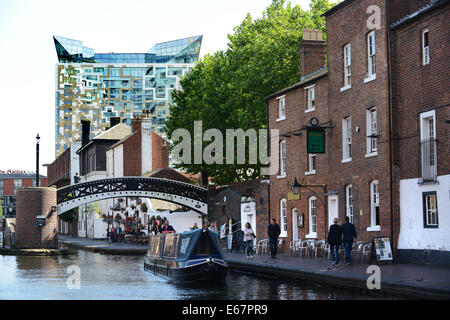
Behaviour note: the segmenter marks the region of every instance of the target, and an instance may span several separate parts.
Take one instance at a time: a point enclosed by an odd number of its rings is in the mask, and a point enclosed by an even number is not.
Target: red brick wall
[[[14,180],[12,179],[3,179],[3,195],[14,195]]]
[[[142,158],[141,147],[141,136],[140,130],[123,142],[123,146],[124,176],[141,176],[142,167],[141,156]]]
[[[62,187],[70,184],[70,169],[71,171],[70,160],[71,148],[68,148],[52,163],[48,166],[47,171],[47,177],[50,185],[55,184],[59,187]],[[46,184],[40,184],[43,186],[47,186],[47,182]]]
[[[420,131],[420,113],[432,110],[436,111],[436,126],[438,175],[450,174],[450,125],[445,123],[445,120],[450,119],[450,94],[448,87],[450,80],[450,50],[448,41],[443,40],[450,38],[450,10],[446,9],[442,9],[423,17],[416,22],[401,27],[393,32],[392,58],[393,62],[393,85],[394,119],[395,155],[397,171],[400,179],[407,179],[421,176]],[[422,61],[422,30],[429,28],[430,58],[430,64],[423,66]]]
[[[286,120],[276,121],[278,117],[278,101],[275,97],[269,101],[269,128],[279,129],[280,140],[286,140],[286,178],[279,178],[275,175],[270,177],[270,218],[275,218],[278,224],[281,224],[280,209],[280,199],[288,199],[288,194],[291,190],[290,186],[295,179],[306,178],[308,185],[319,185],[326,184],[328,180],[328,160],[326,155],[316,154],[316,174],[305,176],[305,172],[309,171],[309,161],[306,149],[306,130],[300,131],[301,136],[280,137],[285,133],[299,129],[310,124],[311,118],[316,117],[321,125],[327,125],[328,117],[328,82],[326,76],[306,83],[297,89],[286,92],[285,100],[286,110]],[[299,238],[304,238],[309,232],[309,221],[308,217],[309,199],[314,193],[304,189],[301,200],[287,200],[287,227],[288,235],[283,244],[284,249],[287,249],[293,233],[292,209],[297,208],[299,214],[304,214],[305,218],[304,228],[298,228]],[[318,198],[317,200],[318,238],[323,239],[326,233],[325,220],[323,216],[324,209]],[[307,102],[307,92],[304,88],[315,84],[315,110],[305,113]],[[323,200],[324,196],[321,188],[312,188]],[[262,233],[267,234],[268,220]],[[327,129],[327,135],[331,132]],[[265,194],[269,192],[264,190]]]
[[[167,144],[164,139],[154,132],[152,132],[152,170],[156,170],[162,168],[166,168],[169,166],[168,163],[168,149]]]
[[[301,75],[302,77],[307,75],[325,66],[326,45],[325,41],[319,41],[303,40],[300,47],[300,55]]]
[[[53,212],[46,220],[46,225],[42,228],[41,233],[36,224],[36,215],[48,215],[52,206],[56,206],[56,189],[52,188],[20,188],[17,194],[16,229],[16,248],[39,248],[41,243],[43,248],[58,248],[57,235],[57,213]]]
[[[359,240],[368,241],[375,236],[384,235],[391,236],[390,183],[389,176],[390,170],[388,89],[387,66],[385,12],[384,1],[379,0],[371,1],[355,1],[327,17],[327,30],[329,77],[328,95],[329,103],[329,112],[331,123],[335,126],[327,137],[330,177],[328,189],[339,192],[339,217],[343,217],[345,213],[345,187],[349,184],[353,184],[354,198],[354,223],[360,236]],[[371,31],[367,27],[367,17],[366,10],[369,5],[377,5],[381,10],[381,29],[375,31],[376,59],[376,80],[364,84],[367,73],[367,34]],[[377,107],[378,156],[366,157],[366,113],[368,108]],[[379,183],[381,232],[368,232],[366,228],[370,226],[370,196],[369,183],[376,179]],[[352,161],[348,163],[342,163],[342,118],[352,116]],[[340,88],[344,86],[344,77],[343,48],[347,43],[351,43],[351,77],[352,87],[346,91],[340,92]],[[355,132],[357,127],[361,128],[359,132]]]

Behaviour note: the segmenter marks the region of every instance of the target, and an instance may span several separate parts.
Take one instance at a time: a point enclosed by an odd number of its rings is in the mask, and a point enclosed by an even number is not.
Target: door
[[[333,195],[328,197],[328,226],[331,226],[333,223],[334,218],[338,218],[338,197],[337,195]]]
[[[293,240],[298,240],[298,210],[295,208],[293,208],[292,211],[292,217],[293,231],[292,236],[293,234]]]

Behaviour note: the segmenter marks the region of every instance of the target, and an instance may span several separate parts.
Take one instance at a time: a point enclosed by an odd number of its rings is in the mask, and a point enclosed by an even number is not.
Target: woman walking
[[[339,252],[340,246],[342,243],[342,236],[343,232],[342,228],[338,223],[338,218],[333,219],[334,224],[330,226],[329,232],[328,235],[328,243],[330,246],[330,253],[332,262],[331,264],[332,266],[340,264],[339,263]]]
[[[254,232],[251,227],[250,223],[247,222],[245,225],[244,232],[244,240],[246,244],[245,248],[246,248],[247,259],[253,259],[253,242],[255,238],[255,236]]]

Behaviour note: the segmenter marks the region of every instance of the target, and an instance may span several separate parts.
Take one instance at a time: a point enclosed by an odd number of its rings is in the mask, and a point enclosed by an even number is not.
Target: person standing
[[[272,219],[270,224],[268,228],[269,244],[270,248],[271,258],[276,258],[277,249],[278,243],[278,237],[281,233],[280,226],[277,224],[275,219]]]
[[[255,237],[254,231],[252,229],[250,223],[247,222],[245,225],[244,232],[245,249],[246,249],[247,259],[253,259],[253,244]]]
[[[338,218],[334,218],[334,221],[333,219],[334,224],[330,226],[328,237],[327,241],[330,246],[330,253],[332,262],[331,265],[338,265],[340,256],[339,254],[340,246],[342,243],[342,237],[343,231],[342,227],[338,225]]]
[[[170,225],[169,226],[169,221],[170,220],[166,219],[163,226],[161,228],[160,233],[175,233],[175,232],[174,228]]]
[[[343,243],[345,251],[345,260],[347,265],[351,265],[352,263],[351,252],[353,244],[354,239],[357,238],[356,228],[353,224],[349,222],[349,217],[345,215],[345,222],[342,226],[343,232]]]

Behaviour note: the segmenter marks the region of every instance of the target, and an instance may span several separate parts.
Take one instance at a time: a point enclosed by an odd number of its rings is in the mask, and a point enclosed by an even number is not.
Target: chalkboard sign
[[[375,258],[377,262],[392,261],[393,261],[392,247],[391,246],[390,241],[390,237],[376,237],[372,239],[372,257],[374,257]]]

